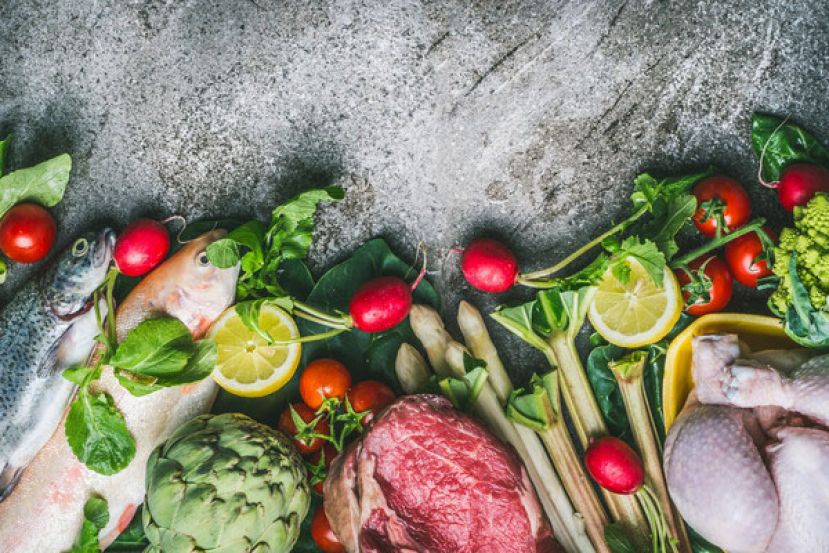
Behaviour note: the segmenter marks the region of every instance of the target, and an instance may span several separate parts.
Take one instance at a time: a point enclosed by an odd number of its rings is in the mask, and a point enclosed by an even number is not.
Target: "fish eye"
[[[80,238],[73,243],[71,250],[72,255],[75,257],[80,257],[86,254],[89,250],[89,242],[84,238]]]
[[[210,262],[206,252],[202,251],[198,256],[197,260],[199,264],[200,265],[204,267],[209,266]]]

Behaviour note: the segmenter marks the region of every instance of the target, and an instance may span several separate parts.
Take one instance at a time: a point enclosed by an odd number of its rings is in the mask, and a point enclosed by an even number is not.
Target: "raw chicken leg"
[[[829,425],[829,355],[815,357],[807,350],[768,351],[753,354],[743,351],[735,335],[698,337],[694,339],[693,372],[696,388],[670,432],[665,447],[665,469],[669,490],[680,512],[690,525],[708,540],[734,553],[829,553],[829,431],[825,428],[805,428],[802,415],[818,424]]]
[[[812,428],[790,427],[779,430],[777,437],[780,442],[769,446],[772,474],[780,499],[780,516],[777,530],[767,549],[767,553],[829,552],[829,432]]]

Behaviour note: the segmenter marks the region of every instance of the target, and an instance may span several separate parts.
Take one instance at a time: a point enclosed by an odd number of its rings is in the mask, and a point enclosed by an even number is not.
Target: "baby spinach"
[[[815,137],[798,125],[788,122],[788,118],[782,119],[774,115],[755,113],[752,118],[751,141],[756,154],[762,157],[761,173],[763,178],[771,182],[778,182],[782,171],[787,165],[797,162],[805,162],[817,164],[829,168],[829,151]]]
[[[81,386],[71,406],[66,419],[66,434],[69,445],[76,457],[93,471],[106,475],[114,474],[124,469],[134,458],[136,451],[135,441],[128,429],[123,415],[118,409],[110,395],[105,392],[93,392],[86,386]]]
[[[81,530],[70,552],[71,553],[98,553],[100,550],[98,538],[98,534],[107,524],[109,520],[108,504],[106,500],[98,496],[93,496],[86,501],[84,508],[84,518]]]
[[[16,204],[25,201],[32,201],[48,207],[54,206],[62,200],[69,177],[72,165],[70,155],[62,154],[58,156],[38,164],[32,167],[18,170],[0,177],[0,217]]]

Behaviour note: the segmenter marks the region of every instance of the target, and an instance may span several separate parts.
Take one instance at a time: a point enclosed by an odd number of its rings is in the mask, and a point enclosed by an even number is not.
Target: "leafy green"
[[[637,549],[628,536],[623,526],[618,523],[607,524],[605,528],[605,540],[609,549],[613,553],[638,553]]]
[[[123,415],[116,407],[111,396],[104,392],[92,392],[85,386],[79,389],[76,399],[71,406],[66,419],[65,426],[67,440],[75,456],[93,471],[106,475],[114,474],[126,467],[136,454],[135,441],[128,429]]]
[[[812,348],[821,348],[829,346],[829,318],[825,312],[814,308],[809,293],[798,275],[797,268],[797,253],[792,250],[789,261],[789,284],[791,291],[791,301],[786,314],[784,328],[787,334],[800,345]]]
[[[159,377],[177,373],[185,367],[194,350],[193,341],[189,330],[180,320],[170,317],[145,320],[128,334],[118,346],[110,361],[112,366],[138,374]]]
[[[9,146],[13,135],[7,135],[4,139],[0,140],[0,175],[3,175],[5,172],[7,152]]]
[[[72,164],[69,154],[61,154],[61,155],[40,163],[32,167],[18,170],[0,177],[0,216],[4,215],[11,207],[23,201],[32,201],[48,207],[56,205],[63,197],[68,182]]]
[[[251,221],[233,229],[227,237],[208,246],[206,252],[209,260],[218,267],[229,267],[241,262],[241,272],[237,287],[237,298],[241,300],[264,297],[283,296],[289,294],[281,282],[280,267],[285,260],[305,258],[311,245],[315,214],[319,203],[323,201],[337,201],[345,196],[341,187],[333,186],[325,188],[313,189],[301,193],[273,210],[271,220],[267,228],[260,221]]]
[[[533,374],[528,389],[520,388],[513,391],[508,401],[506,412],[508,418],[518,423],[540,432],[548,429],[561,420],[561,410],[558,373],[554,370],[542,375]]]
[[[98,534],[107,524],[109,520],[109,515],[107,501],[101,497],[97,496],[93,496],[86,501],[84,508],[84,518],[81,530],[71,550],[71,553],[98,553],[100,550],[98,538]]]
[[[618,246],[613,246],[610,250],[613,254],[610,263],[612,273],[622,284],[626,284],[630,278],[630,270],[629,259],[632,258],[639,262],[655,283],[661,286],[664,277],[665,263],[665,255],[657,247],[655,243],[649,240],[643,240],[636,236],[626,237]]]
[[[110,546],[106,548],[106,553],[143,553],[149,544],[144,531],[142,519],[142,509],[138,508],[132,520],[125,530],[120,534]]]
[[[722,549],[710,543],[698,534],[695,530],[686,524],[690,539],[693,553],[725,553]]]
[[[797,162],[805,162],[817,164],[829,168],[829,151],[816,138],[799,126],[772,115],[755,113],[752,118],[752,134],[751,139],[753,147],[758,156],[762,155],[762,165],[761,170],[763,178],[772,182],[779,181],[782,170],[788,165]]]
[[[458,409],[465,412],[469,411],[475,403],[488,377],[488,373],[485,362],[464,354],[465,373],[461,378],[449,377],[438,380],[438,386],[441,393]]]

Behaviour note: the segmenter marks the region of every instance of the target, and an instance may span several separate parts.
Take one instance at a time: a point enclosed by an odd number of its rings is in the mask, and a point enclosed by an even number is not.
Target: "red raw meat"
[[[525,469],[513,451],[498,440],[482,425],[455,409],[442,396],[416,395],[400,398],[380,415],[365,434],[334,461],[325,486],[325,509],[334,530],[350,553],[553,553],[560,550],[552,535]]]

